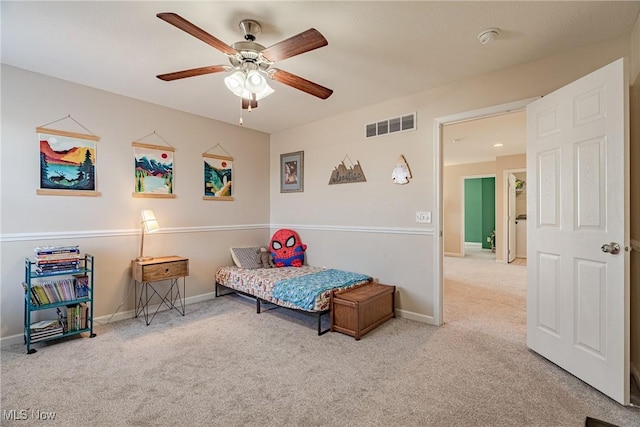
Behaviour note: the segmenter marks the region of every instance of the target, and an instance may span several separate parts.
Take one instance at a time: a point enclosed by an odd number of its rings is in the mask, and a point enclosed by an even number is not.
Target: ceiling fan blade
[[[208,33],[175,13],[157,13],[157,17],[178,28],[197,38],[215,48],[228,55],[235,55],[238,53],[235,49]]]
[[[230,67],[223,65],[217,65],[215,66],[210,66],[191,69],[175,72],[158,75],[156,77],[164,81],[171,81],[184,78],[197,76],[220,72],[224,71],[228,71]]]
[[[262,56],[269,61],[274,62],[280,61],[327,45],[328,43],[322,34],[315,29],[312,28],[306,31],[282,41],[265,49],[261,52]]]
[[[279,69],[269,69],[268,74],[272,79],[279,82],[320,98],[323,99],[327,99],[334,92],[332,90],[290,73]]]

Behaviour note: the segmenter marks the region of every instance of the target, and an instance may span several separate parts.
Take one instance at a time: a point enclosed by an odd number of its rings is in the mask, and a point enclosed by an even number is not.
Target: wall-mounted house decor
[[[41,195],[101,196],[96,190],[96,173],[95,169],[96,155],[96,143],[100,138],[94,135],[90,135],[38,127],[36,130],[39,140],[40,174],[40,187],[36,193]]]
[[[132,145],[134,150],[134,197],[165,198],[175,198],[174,189],[174,148],[161,146],[151,145],[133,141]]]
[[[233,158],[229,156],[223,156],[203,153],[204,173],[204,200],[211,200],[232,201],[233,188],[232,184],[233,180]]]
[[[347,154],[341,163],[334,167],[329,181],[329,185],[349,183],[366,182],[366,178],[359,161],[352,162]],[[348,166],[344,163],[348,158],[350,165]]]
[[[400,155],[396,161],[395,167],[392,172],[392,179],[394,183],[399,184],[404,184],[408,183],[410,178],[412,178],[411,172],[406,160],[403,155]]]
[[[297,192],[303,192],[304,172],[304,152],[302,151],[294,152],[280,155],[280,193]]]

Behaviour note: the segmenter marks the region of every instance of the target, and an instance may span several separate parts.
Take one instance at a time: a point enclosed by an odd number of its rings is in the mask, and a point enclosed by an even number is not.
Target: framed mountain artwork
[[[233,201],[233,158],[228,156],[223,156],[203,153],[204,179],[204,192],[203,199],[206,200]]]
[[[35,129],[38,134],[40,169],[40,186],[36,194],[45,195],[99,196],[101,194],[96,191],[96,143],[100,138],[96,136],[39,127]]]
[[[151,145],[138,142],[132,143],[134,151],[134,197],[165,198],[175,198],[174,189],[174,148],[170,147]]]

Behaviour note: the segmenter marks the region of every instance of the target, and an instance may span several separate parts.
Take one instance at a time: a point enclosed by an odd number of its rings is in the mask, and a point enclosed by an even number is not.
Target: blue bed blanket
[[[315,304],[316,297],[323,292],[330,289],[350,286],[362,281],[366,281],[371,279],[369,276],[335,269],[329,269],[294,278],[281,280],[275,283],[273,290],[273,296],[278,299],[292,303],[306,310],[312,310]]]

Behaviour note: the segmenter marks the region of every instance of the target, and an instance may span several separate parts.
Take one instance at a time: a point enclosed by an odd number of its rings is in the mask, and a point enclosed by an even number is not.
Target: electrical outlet
[[[416,212],[416,222],[419,223],[431,223],[431,212]]]

